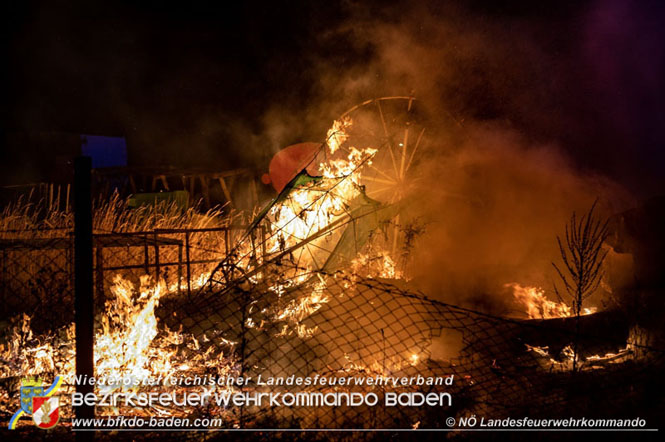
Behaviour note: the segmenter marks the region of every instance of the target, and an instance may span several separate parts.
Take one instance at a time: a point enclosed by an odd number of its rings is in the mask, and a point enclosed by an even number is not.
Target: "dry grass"
[[[23,312],[31,314],[54,302],[67,311],[72,300],[72,249],[67,246],[73,226],[73,211],[60,209],[47,201],[31,202],[29,198],[22,198],[5,207],[0,213],[0,240],[42,240],[34,246],[2,249],[1,295],[4,305],[1,316],[5,318]],[[185,210],[170,202],[130,209],[125,201],[116,195],[107,200],[96,200],[93,205],[93,229],[95,234],[151,232],[157,229],[201,229],[226,227],[244,222],[242,214],[217,208],[202,213],[194,207]],[[144,263],[149,262],[148,273],[155,277],[156,248],[152,246],[104,247],[95,254],[95,269],[101,256],[103,285],[96,283],[95,287],[102,287],[106,297],[110,296],[109,288],[116,274],[132,280],[137,280],[146,273]],[[190,279],[194,286],[226,255],[226,240],[233,241],[234,235],[228,235],[223,230],[188,233],[190,262],[205,260],[212,262],[190,265]],[[159,246],[160,277],[170,286],[187,287],[186,267],[176,265],[186,260],[184,232],[169,233],[159,232],[157,236],[179,240],[183,246]],[[149,243],[154,237],[150,235],[139,235]],[[123,266],[136,266],[130,269],[116,269]],[[97,279],[100,273],[94,272]]]
[[[147,231],[158,229],[196,229],[226,226],[242,217],[239,213],[223,211],[221,207],[211,209],[204,213],[200,213],[198,205],[185,210],[179,207],[173,202],[164,201],[154,205],[130,209],[125,201],[115,194],[109,200],[96,200],[93,205],[93,228],[96,233],[121,233]],[[62,237],[62,230],[71,230],[73,226],[73,211],[60,209],[44,200],[32,202],[29,197],[21,197],[16,201],[5,206],[0,215],[0,238],[33,237]]]

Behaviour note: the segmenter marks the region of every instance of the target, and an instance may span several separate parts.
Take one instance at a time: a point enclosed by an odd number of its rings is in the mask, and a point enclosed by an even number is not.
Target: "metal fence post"
[[[160,270],[159,251],[159,247],[158,236],[156,232],[153,234],[155,245],[154,243],[155,255],[155,270],[156,282],[158,282],[160,277]]]
[[[75,206],[74,221],[74,259],[75,281],[75,299],[76,369],[77,376],[90,378],[94,376],[94,311],[93,288],[93,246],[92,223],[91,182],[91,157],[76,157],[74,163],[74,200]],[[94,406],[82,405],[75,407],[76,418],[94,418]],[[87,382],[79,382],[75,389],[83,395],[93,392],[94,387]]]
[[[96,264],[96,291],[97,289],[96,298],[100,305],[104,305],[105,301],[104,284],[104,276],[103,247],[102,242],[98,239],[96,242]]]
[[[190,233],[188,229],[185,233],[186,263],[187,290],[188,296],[191,296],[191,278],[190,255],[190,248],[189,237]]]
[[[1,279],[2,287],[2,302],[3,308],[2,312],[4,318],[5,309],[6,304],[7,306],[7,296],[6,298],[8,280],[6,277],[7,272],[6,271],[6,252],[3,248],[2,253],[2,275]]]
[[[145,233],[144,236],[144,269],[146,274],[149,274],[149,257],[148,240],[147,233]]]
[[[181,243],[179,246],[178,244],[178,266],[177,270],[178,286],[178,294],[182,296],[182,270],[183,252],[183,248]]]

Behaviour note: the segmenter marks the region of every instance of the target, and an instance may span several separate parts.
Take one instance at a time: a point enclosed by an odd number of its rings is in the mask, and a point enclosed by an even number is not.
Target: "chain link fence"
[[[53,237],[41,237],[0,239],[0,247],[2,263],[0,278],[0,315],[2,320],[6,320],[12,316],[22,313],[41,319],[35,322],[36,332],[59,327],[73,320],[73,238],[69,236],[57,236]],[[62,234],[67,232],[57,232]]]
[[[167,328],[182,333],[182,340],[173,344],[180,360],[191,362],[177,369],[181,376],[243,376],[252,379],[246,386],[223,387],[220,391],[301,393],[372,392],[382,398],[378,406],[254,406],[232,407],[212,403],[196,409],[163,410],[166,414],[223,417],[231,428],[445,428],[444,417],[477,415],[495,418],[528,414],[532,417],[577,416],[623,416],[632,414],[636,404],[661,404],[659,377],[665,361],[658,334],[617,312],[608,311],[581,317],[579,341],[581,368],[573,373],[568,347],[575,338],[575,317],[549,320],[520,320],[498,317],[432,300],[411,291],[405,281],[369,277],[348,269],[333,271],[304,269],[289,253],[256,266],[260,280],[248,274],[237,277],[238,269],[228,267],[208,281],[208,275],[224,261],[242,259],[231,245],[248,239],[245,226],[191,230],[178,229],[122,234],[95,235],[95,282],[98,313],[106,301],[114,302],[112,288],[116,274],[133,281],[146,274],[164,281],[168,289],[155,311],[162,331]],[[58,329],[72,321],[72,240],[68,232],[53,238],[2,239],[2,276],[3,320],[22,312],[39,319],[32,322],[35,333]],[[448,392],[452,402],[444,407],[382,406],[383,396],[388,393]],[[374,385],[350,383],[343,385],[263,385],[257,382],[261,379],[299,377],[312,379],[373,378]],[[264,255],[263,230],[254,228],[249,261]],[[418,377],[444,378],[454,374],[453,385],[418,385]],[[274,289],[273,284],[296,273],[302,282]],[[17,386],[10,382],[2,396],[15,404]],[[392,382],[403,377],[416,380],[406,385]]]
[[[171,291],[190,294],[205,282],[203,277],[228,253],[228,247],[247,226],[233,225],[228,227],[221,227],[194,229],[161,229],[150,231],[119,233],[98,233],[93,236],[93,256],[95,296],[98,306],[103,308],[104,300],[113,298],[109,289],[117,275],[137,283],[142,275],[150,275],[155,280],[163,280]],[[71,231],[57,229],[34,232],[5,232],[0,242],[1,263],[0,274],[0,319],[6,319],[19,313],[42,318],[55,328],[73,320],[73,235]]]
[[[278,427],[315,428],[445,428],[443,417],[475,415],[495,418],[522,415],[550,417],[576,415],[618,416],[630,412],[632,406],[645,400],[664,361],[664,352],[648,345],[653,338],[615,312],[605,312],[581,318],[582,334],[578,336],[582,368],[573,373],[571,360],[565,350],[575,338],[575,318],[548,320],[515,320],[493,316],[436,301],[398,286],[396,281],[362,278],[357,275],[339,272],[333,274],[316,274],[324,284],[305,284],[280,296],[257,285],[225,290],[214,284],[205,287],[196,297],[185,303],[174,300],[163,304],[160,315],[173,327],[184,326],[185,330],[207,342],[207,346],[223,348],[236,356],[227,371],[254,379],[243,391],[288,392],[375,392],[381,397],[387,392],[449,392],[453,398],[450,407],[314,407],[246,407],[241,414],[229,416],[230,422],[244,428],[265,428],[266,423]],[[373,378],[379,385],[264,386],[256,382],[263,378]],[[418,385],[418,376],[440,378],[454,375],[453,386]],[[391,380],[404,377],[412,380],[409,385],[394,384]],[[217,409],[210,414],[228,414],[228,410]]]

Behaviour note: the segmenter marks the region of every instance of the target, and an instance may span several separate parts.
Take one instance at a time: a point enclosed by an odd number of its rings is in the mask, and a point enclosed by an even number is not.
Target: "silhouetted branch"
[[[565,228],[565,241],[557,235],[557,241],[563,265],[552,264],[563,285],[565,291],[560,291],[555,283],[554,291],[561,300],[564,292],[570,299],[576,319],[576,333],[574,348],[573,370],[575,371],[577,359],[577,335],[579,331],[579,317],[581,313],[583,302],[596,291],[600,284],[604,275],[603,264],[607,255],[607,251],[601,248],[609,233],[608,226],[609,220],[601,220],[593,213],[597,203],[597,199],[586,214],[579,219],[574,211]]]

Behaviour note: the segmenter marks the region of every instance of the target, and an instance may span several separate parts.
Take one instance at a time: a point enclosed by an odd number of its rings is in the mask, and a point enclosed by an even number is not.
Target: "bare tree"
[[[603,220],[595,215],[596,200],[587,213],[579,219],[574,211],[565,229],[565,242],[557,235],[557,241],[564,266],[559,266],[555,263],[552,263],[565,289],[560,292],[555,283],[554,290],[561,300],[565,294],[570,300],[576,320],[576,327],[573,348],[573,371],[577,370],[579,325],[579,320],[582,310],[584,300],[593,294],[600,284],[604,275],[603,264],[607,254],[607,250],[603,250],[602,246],[608,235],[608,220]]]

